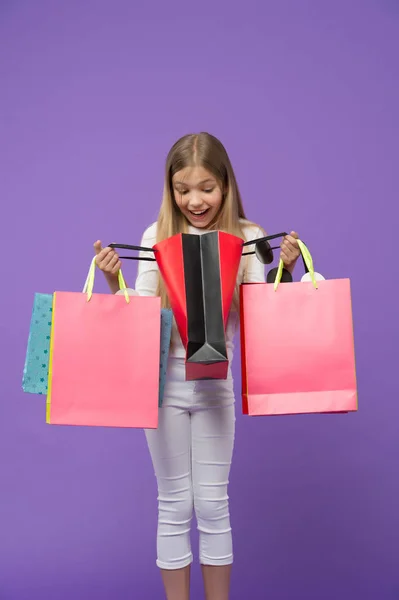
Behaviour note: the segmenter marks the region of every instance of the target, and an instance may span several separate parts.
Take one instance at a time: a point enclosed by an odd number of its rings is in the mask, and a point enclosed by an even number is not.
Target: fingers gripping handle
[[[243,252],[243,256],[251,254],[255,254],[260,262],[264,264],[269,264],[273,262],[273,250],[277,250],[280,246],[272,247],[270,246],[269,241],[279,238],[288,236],[288,233],[286,232],[279,233],[248,241],[243,243],[243,247],[251,246],[255,245],[255,251]],[[305,272],[307,272],[308,268],[302,253],[302,258],[304,266]]]
[[[93,292],[95,276],[96,263],[96,259],[94,256],[82,292],[87,294],[87,300],[90,301]],[[156,252],[156,249],[132,245],[112,243],[107,246],[114,249],[120,249],[144,252]],[[126,283],[121,270],[118,271],[118,279],[119,287],[123,292],[127,303],[131,302],[128,294]],[[155,258],[130,256],[121,256],[122,259],[135,260],[155,261]]]
[[[310,274],[312,282],[315,288],[315,289],[319,289],[316,281],[312,257],[307,247],[302,241],[298,239],[297,241],[300,249],[303,261],[305,266],[305,270]],[[281,281],[284,264],[282,259],[280,259],[277,273],[276,278],[274,284],[274,290],[276,291]]]
[[[96,256],[92,260],[86,280],[83,289],[83,293],[87,294],[87,302],[91,299],[93,292],[95,278],[96,262]],[[118,275],[118,279],[119,287],[124,293],[125,298],[127,303],[131,302],[127,291],[127,287],[121,270],[119,270]]]

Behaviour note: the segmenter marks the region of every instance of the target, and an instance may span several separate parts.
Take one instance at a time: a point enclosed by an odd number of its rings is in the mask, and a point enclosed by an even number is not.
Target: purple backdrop
[[[396,0],[266,0],[233,6],[230,1],[193,3],[180,1],[139,3],[128,0],[0,1],[0,120],[1,278],[0,527],[0,600],[162,598],[162,591],[155,563],[156,484],[142,431],[45,426],[45,398],[22,394],[21,381],[33,293],[82,289],[95,239],[137,243],[144,228],[155,219],[161,198],[164,158],[173,141],[186,132],[208,130],[221,138],[232,157],[249,216],[272,232],[295,227],[311,247],[317,268],[327,277],[352,277],[360,411],[351,416],[312,416],[251,419],[241,416],[237,362],[237,442],[230,489],[236,556],[231,599],[381,600],[399,598],[399,523],[397,335],[399,330],[396,227],[398,188],[399,12]],[[203,598],[198,566],[193,572],[193,599]],[[134,265],[125,265],[126,276],[134,281]],[[99,277],[97,290],[106,290]]]

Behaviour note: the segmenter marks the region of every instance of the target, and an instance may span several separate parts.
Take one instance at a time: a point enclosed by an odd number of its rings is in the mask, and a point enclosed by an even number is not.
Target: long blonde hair
[[[245,239],[240,219],[246,220],[245,214],[241,197],[234,172],[228,155],[222,143],[215,137],[207,133],[191,134],[182,137],[175,143],[169,152],[166,160],[163,198],[157,221],[157,243],[176,234],[188,232],[189,223],[179,208],[175,200],[172,179],[176,173],[187,167],[200,166],[212,173],[221,187],[223,200],[221,207],[215,219],[207,229],[223,231]],[[168,309],[170,305],[163,280],[159,277],[157,296],[161,297],[162,306]],[[237,307],[238,297],[238,285],[233,302]]]

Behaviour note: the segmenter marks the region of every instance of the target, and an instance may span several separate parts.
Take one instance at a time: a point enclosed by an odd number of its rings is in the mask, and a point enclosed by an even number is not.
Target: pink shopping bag
[[[47,405],[47,422],[53,424],[146,428],[156,428],[158,423],[158,409],[161,307],[159,298],[104,294],[92,294],[90,289],[94,280],[93,261],[91,281],[86,287],[86,293],[54,292]],[[122,277],[121,287],[125,287]]]
[[[241,341],[243,414],[254,415],[348,412],[357,410],[357,392],[350,281],[346,279],[315,282],[314,277],[312,282],[241,285]],[[306,255],[310,273],[314,275],[313,264],[310,255]],[[303,253],[307,251],[306,246],[302,245]]]

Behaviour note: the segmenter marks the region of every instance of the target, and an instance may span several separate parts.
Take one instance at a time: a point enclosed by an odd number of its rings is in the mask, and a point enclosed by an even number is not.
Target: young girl
[[[185,351],[174,323],[163,405],[159,412],[159,427],[145,432],[157,480],[159,508],[157,548],[157,565],[161,569],[167,600],[189,600],[190,566],[193,559],[190,544],[190,524],[195,509],[200,539],[200,557],[207,600],[228,600],[231,567],[233,560],[233,552],[227,489],[234,442],[235,420],[233,381],[230,369],[227,380],[197,381],[185,381]],[[144,232],[141,245],[147,248],[175,234],[185,232],[199,234],[209,230],[222,230],[248,240],[261,237],[265,234],[259,227],[246,219],[236,179],[226,150],[218,139],[206,133],[185,136],[176,142],[167,157],[163,199],[157,221]],[[243,282],[264,282],[264,267],[253,254],[241,260],[237,281],[237,288],[226,330],[226,341],[230,363],[233,357],[233,339],[238,323],[238,286]],[[170,307],[164,285],[155,262],[140,261],[135,289],[142,296],[161,296],[163,307]],[[103,248],[98,240],[95,244],[97,266],[104,272],[112,292],[119,290],[117,274],[122,264],[114,249]],[[299,254],[296,232],[283,239],[281,254],[286,269],[292,271]]]

